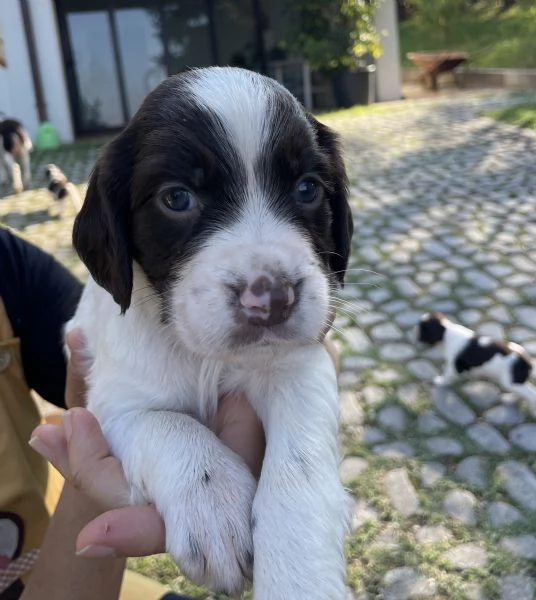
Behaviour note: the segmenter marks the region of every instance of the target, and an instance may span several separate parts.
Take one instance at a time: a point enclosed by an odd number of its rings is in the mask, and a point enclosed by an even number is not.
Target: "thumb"
[[[116,458],[111,455],[109,447],[98,422],[92,413],[82,408],[73,408],[64,414],[64,427],[67,444],[69,469],[68,480],[74,487],[84,492],[91,498],[107,509],[128,505],[130,500],[130,490],[120,463]]]

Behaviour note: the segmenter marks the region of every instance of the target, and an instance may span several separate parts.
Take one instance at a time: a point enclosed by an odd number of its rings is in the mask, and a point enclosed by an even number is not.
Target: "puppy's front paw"
[[[256,491],[256,482],[248,469],[233,456],[229,455],[208,468],[191,487],[176,494],[171,489],[162,511],[166,527],[167,549],[186,576],[199,585],[204,585],[212,590],[232,596],[241,593],[248,579],[252,580],[253,560],[253,546],[250,522],[253,499]]]
[[[449,382],[447,380],[444,376],[440,375],[439,375],[434,378],[434,385],[441,387],[447,386]]]

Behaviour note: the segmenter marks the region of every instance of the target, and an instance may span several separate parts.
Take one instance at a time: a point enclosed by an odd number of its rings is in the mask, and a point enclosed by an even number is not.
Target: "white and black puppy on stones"
[[[67,177],[63,171],[56,164],[47,164],[45,170],[45,175],[48,181],[47,188],[55,201],[59,213],[63,212],[67,198],[68,198],[77,214],[82,207],[82,200],[77,188]]]
[[[215,67],[190,71],[166,79],[148,96],[126,129],[104,149],[91,176],[85,202],[75,222],[73,244],[90,273],[78,310],[66,329],[82,328],[93,360],[88,382],[88,408],[97,416],[114,455],[120,459],[131,488],[130,503],[153,502],[165,520],[168,551],[191,580],[234,595],[253,577],[254,600],[344,600],[346,570],[343,541],[348,528],[350,502],[339,478],[339,402],[335,368],[322,342],[333,312],[332,294],[344,281],[353,229],[347,178],[336,135],[304,110],[290,92],[271,78],[237,68]],[[267,448],[258,483],[242,460],[224,445],[209,428],[219,397],[230,392],[244,393],[264,424]]]
[[[454,382],[458,377],[466,375],[487,377],[497,383],[505,390],[513,393],[528,401],[531,412],[536,412],[536,388],[528,382],[533,368],[532,361],[527,352],[518,344],[501,340],[495,340],[488,336],[478,334],[469,328],[452,322],[441,312],[423,314],[417,326],[416,331],[416,341],[431,347],[442,343],[445,362],[443,374],[436,377],[434,383],[439,386],[445,386]]]

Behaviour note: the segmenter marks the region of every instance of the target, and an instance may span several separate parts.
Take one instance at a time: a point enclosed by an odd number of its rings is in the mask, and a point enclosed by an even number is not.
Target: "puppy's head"
[[[416,328],[416,332],[415,333],[417,342],[431,346],[435,345],[443,341],[446,329],[447,320],[444,314],[437,312],[432,313],[427,313],[422,316]]]
[[[102,152],[90,179],[86,200],[76,220],[73,237],[74,246],[95,280],[111,293],[123,313],[147,292],[140,289],[150,283],[163,320],[173,324],[179,339],[203,355],[221,355],[247,347],[280,343],[305,343],[321,336],[330,314],[330,291],[344,281],[353,227],[348,201],[347,179],[336,135],[303,110],[294,97],[274,80],[242,69],[217,67],[191,71],[165,80],[148,96],[127,128]],[[147,282],[138,282],[134,264],[140,267]]]

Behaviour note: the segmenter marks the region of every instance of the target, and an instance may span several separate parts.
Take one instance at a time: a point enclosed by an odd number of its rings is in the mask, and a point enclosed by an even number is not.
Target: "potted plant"
[[[374,66],[368,64],[370,58],[378,58],[381,54],[381,47],[379,37],[374,25],[374,15],[380,0],[287,0],[288,9],[286,44],[291,51],[300,55],[308,61],[312,70],[325,75],[331,82],[335,101],[338,107],[347,107],[356,104],[369,104],[372,100],[374,85]]]

